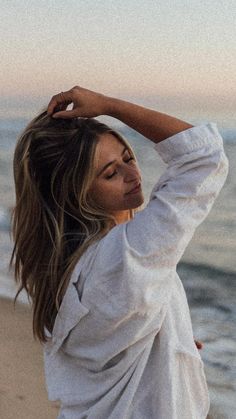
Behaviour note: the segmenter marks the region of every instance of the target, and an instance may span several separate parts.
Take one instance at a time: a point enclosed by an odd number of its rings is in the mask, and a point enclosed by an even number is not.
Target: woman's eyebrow
[[[105,165],[97,175],[98,176],[99,176],[105,171],[107,167],[114,163],[116,160],[114,160],[110,162]],[[128,146],[125,146],[121,154],[121,156],[123,155],[128,148],[126,147]]]

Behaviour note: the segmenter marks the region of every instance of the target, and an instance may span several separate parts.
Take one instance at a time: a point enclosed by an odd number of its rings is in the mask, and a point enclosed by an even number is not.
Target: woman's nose
[[[134,181],[139,179],[140,177],[141,179],[141,175],[139,170],[137,169],[139,168],[129,167],[127,168],[126,169],[125,178],[126,182]]]

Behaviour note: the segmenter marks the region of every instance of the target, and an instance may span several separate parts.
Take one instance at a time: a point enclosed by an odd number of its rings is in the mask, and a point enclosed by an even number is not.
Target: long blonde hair
[[[16,199],[11,218],[14,246],[8,268],[14,269],[14,277],[19,286],[15,299],[24,288],[33,306],[33,334],[42,342],[47,341],[45,329],[51,332],[61,302],[74,268],[80,257],[90,245],[107,234],[112,225],[116,224],[114,217],[95,204],[87,193],[94,178],[94,159],[96,147],[100,136],[104,133],[111,133],[127,146],[132,156],[136,159],[130,144],[116,131],[93,118],[78,118],[67,120],[50,118],[45,110],[29,123],[18,139],[15,150],[13,164]],[[133,216],[137,209],[131,211]]]

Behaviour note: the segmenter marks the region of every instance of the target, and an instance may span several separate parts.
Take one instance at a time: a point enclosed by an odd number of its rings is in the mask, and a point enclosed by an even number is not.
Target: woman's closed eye
[[[117,171],[116,171],[111,174],[112,175],[106,176],[106,179],[110,179],[117,174]],[[125,162],[127,163],[132,160],[136,160],[132,157],[131,157],[126,161]]]

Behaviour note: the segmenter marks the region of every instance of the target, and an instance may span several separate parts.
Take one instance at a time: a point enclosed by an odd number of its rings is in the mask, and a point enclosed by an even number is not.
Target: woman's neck
[[[116,213],[114,216],[116,220],[116,225],[124,223],[132,219],[133,218],[132,214],[132,210],[128,210],[130,209],[119,212],[121,213]]]

